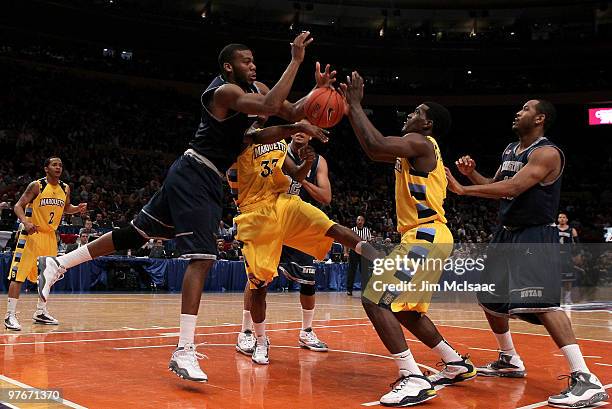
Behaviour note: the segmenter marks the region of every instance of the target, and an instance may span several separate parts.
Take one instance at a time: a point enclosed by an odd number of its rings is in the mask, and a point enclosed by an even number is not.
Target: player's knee
[[[115,250],[120,250],[137,249],[143,246],[147,241],[131,224],[129,226],[121,228],[122,229],[113,230],[111,236]]]
[[[311,296],[315,295],[316,289],[315,285],[307,284],[300,284],[300,294],[307,296]]]

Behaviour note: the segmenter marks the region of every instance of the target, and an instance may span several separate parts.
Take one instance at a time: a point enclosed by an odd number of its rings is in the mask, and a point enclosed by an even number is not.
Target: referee
[[[347,290],[347,295],[351,297],[355,278],[356,271],[361,271],[361,268],[367,268],[367,265],[362,265],[361,256],[351,249],[348,254]],[[359,215],[356,222],[356,226],[352,228],[352,231],[356,233],[363,241],[371,241],[372,236],[369,228],[364,226],[365,224],[365,216]],[[361,273],[359,277],[362,277]]]

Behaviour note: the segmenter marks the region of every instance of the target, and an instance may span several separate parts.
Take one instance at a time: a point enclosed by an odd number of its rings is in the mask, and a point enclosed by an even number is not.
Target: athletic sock
[[[570,344],[572,345],[567,345],[561,348],[560,349],[563,354],[567,360],[569,365],[570,371],[571,373],[578,371],[583,372],[590,373],[580,349],[579,345],[575,344]]]
[[[57,261],[58,261],[60,265],[67,269],[83,263],[87,261],[92,260],[92,258],[88,249],[88,246],[81,246],[75,250],[64,255],[57,257]]]
[[[46,309],[47,302],[43,301],[39,298],[37,302],[37,308],[36,306],[37,311],[45,311]]]
[[[498,343],[500,351],[506,355],[515,356],[519,356],[515,349],[513,343],[512,337],[510,331],[506,332],[501,334],[494,333]]]
[[[250,311],[248,310],[243,310],[242,327],[241,331],[243,332],[247,330],[252,330],[253,326],[253,323]]]
[[[263,345],[266,341],[266,325],[265,320],[260,323],[254,323],[253,325],[256,337],[257,337],[257,343]]]
[[[461,361],[463,359],[458,352],[451,347],[444,339],[439,344],[435,346],[432,350],[438,354],[445,363]]]
[[[304,329],[311,328],[314,316],[314,309],[310,310],[302,309],[302,329]]]
[[[10,315],[15,315],[16,311],[16,305],[17,307],[18,299],[16,298],[8,298],[7,305],[7,313],[12,314]]]
[[[189,343],[194,344],[195,331],[197,315],[185,314],[180,314],[180,333],[179,338],[178,347],[183,347]]]
[[[415,375],[423,375],[417,364],[409,348],[407,350],[397,354],[392,354],[394,361],[398,367],[400,376]]]

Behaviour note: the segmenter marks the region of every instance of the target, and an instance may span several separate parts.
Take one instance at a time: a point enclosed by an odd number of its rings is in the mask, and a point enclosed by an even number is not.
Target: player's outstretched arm
[[[66,197],[67,199],[65,204],[64,211],[67,214],[84,213],[87,209],[87,203],[81,203],[77,206],[72,205],[69,201],[71,196],[70,193],[70,187],[66,187]]]
[[[527,164],[513,177],[509,179],[482,185],[463,186],[454,178],[448,167],[446,170],[448,185],[448,189],[460,195],[465,195],[497,199],[507,197],[516,197],[528,189],[539,183],[543,182],[560,172],[561,166],[561,158],[558,150],[552,147],[544,147],[534,151],[530,156]]]
[[[290,91],[299,67],[304,60],[305,52],[305,48],[314,40],[308,37],[310,33],[306,31],[297,36],[291,44],[291,51],[292,57],[291,61],[279,80],[272,89],[268,90],[264,85],[260,83],[256,84],[262,88],[265,95],[254,93],[246,93],[238,86],[234,84],[226,84],[220,87],[215,91],[214,98],[214,102],[216,106],[243,113],[261,115],[274,115],[278,114],[286,99]]]
[[[27,220],[25,213],[26,206],[30,203],[39,195],[40,191],[40,186],[37,181],[32,181],[28,186],[17,202],[14,206],[14,213],[24,226],[24,228],[29,234],[37,233],[37,226]]]
[[[488,178],[479,173],[476,169],[476,162],[468,154],[459,158],[455,163],[459,172],[468,177],[471,182],[476,185],[480,185],[489,184],[494,182],[495,178]],[[496,175],[499,171],[499,167]]]
[[[274,126],[263,128],[259,127],[259,122],[255,122],[247,131],[245,134],[245,142],[247,145],[252,143],[261,144],[268,144],[278,142],[287,138],[294,134],[301,132],[325,143],[328,141],[328,136],[329,132],[316,126],[306,123],[300,122],[292,124]]]
[[[341,88],[345,96],[348,107],[348,116],[352,127],[363,149],[370,159],[377,161],[390,162],[395,162],[397,157],[412,158],[417,157],[426,153],[429,145],[426,139],[418,136],[409,134],[404,137],[384,137],[374,126],[367,117],[361,105],[364,85],[362,78],[355,70],[350,77],[347,77],[347,84],[341,84]]]

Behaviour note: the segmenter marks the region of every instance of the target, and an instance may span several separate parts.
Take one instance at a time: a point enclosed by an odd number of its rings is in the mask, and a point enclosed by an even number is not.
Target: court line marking
[[[453,325],[435,324],[438,326],[442,326],[456,328],[465,329],[469,329],[485,331],[491,331],[490,328],[484,328],[470,327]],[[528,335],[539,336],[549,337],[549,334],[545,334],[529,333],[510,330],[512,334]],[[612,341],[608,340],[593,339],[585,338],[575,338],[578,340],[597,342],[612,343]]]
[[[541,401],[543,402],[539,402],[532,404],[528,405],[517,408],[518,409],[533,409],[545,406],[548,406],[548,402],[546,401]],[[604,385],[604,389],[609,389],[611,386],[612,388],[612,384],[606,384],[608,385]],[[601,403],[608,404],[604,402],[603,402]],[[597,404],[595,405],[600,406],[602,405],[597,405]]]
[[[9,403],[4,401],[0,401],[1,404],[11,409],[20,409],[20,408]]]
[[[480,348],[474,347],[469,347],[467,348],[473,350],[488,351],[495,352],[499,352],[499,350],[497,349]]]
[[[595,363],[595,365],[606,366],[612,367],[612,365],[610,364],[599,363]]]
[[[148,331],[155,330],[178,329],[181,327],[176,326],[165,327],[161,326],[150,326],[152,327],[141,328],[119,329],[82,330],[66,331],[29,332],[2,333],[0,336],[21,336],[51,334],[62,334],[85,333],[108,332],[133,331]],[[350,317],[347,318],[314,319],[313,322],[337,321],[350,320],[366,320],[368,317]],[[211,328],[229,326],[241,326],[241,323],[229,324],[204,325],[196,326],[196,328]],[[269,324],[301,323],[301,320],[295,320],[291,321],[281,321],[269,322]]]
[[[36,388],[16,380],[0,374],[0,380],[7,382],[25,389],[30,389],[41,390],[38,388]],[[64,398],[60,400],[53,400],[56,402],[70,407],[76,409],[89,409],[86,407],[82,406]]]
[[[125,337],[115,338],[96,338],[90,339],[68,340],[46,341],[25,342],[15,343],[6,343],[0,344],[0,346],[38,345],[41,344],[61,344],[68,343],[91,342],[100,342],[117,341],[143,339],[151,339],[168,338],[168,335],[157,335],[155,336]],[[319,329],[332,328],[358,326],[371,326],[371,323],[361,323],[357,324],[349,324],[325,326],[313,326],[313,328]],[[196,337],[206,336],[221,335],[238,334],[240,331],[232,331],[230,332],[219,332],[213,333],[195,334]],[[267,329],[266,332],[287,331],[298,331],[302,328],[296,328]],[[178,332],[177,334],[172,336],[178,336]]]
[[[599,356],[595,356],[583,355],[583,358],[587,358],[600,359],[603,357]],[[554,354],[554,356],[560,357],[564,357],[564,355],[560,354]]]

